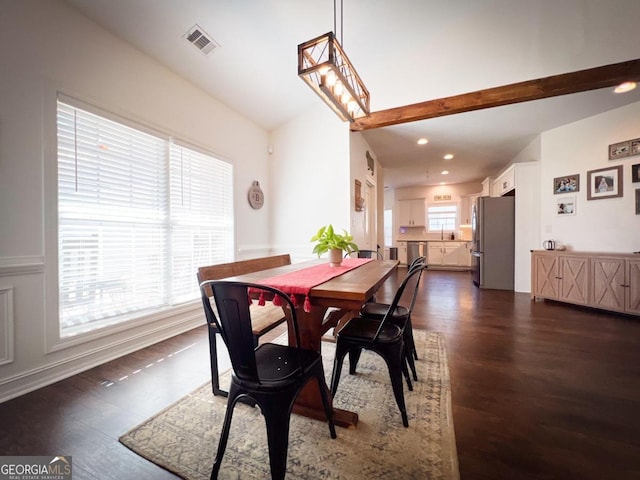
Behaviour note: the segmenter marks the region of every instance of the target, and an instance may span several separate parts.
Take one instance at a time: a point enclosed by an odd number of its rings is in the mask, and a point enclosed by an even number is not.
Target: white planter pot
[[[343,257],[342,256],[342,250],[340,249],[331,249],[327,252],[329,253],[329,258],[330,266],[335,267],[340,266],[342,262]]]

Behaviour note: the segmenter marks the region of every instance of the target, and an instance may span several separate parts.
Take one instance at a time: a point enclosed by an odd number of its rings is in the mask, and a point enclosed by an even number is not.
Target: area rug
[[[330,439],[327,423],[293,414],[291,420],[287,469],[287,480],[335,479],[340,480],[377,479],[394,480],[417,479],[458,479],[459,475],[451,408],[449,375],[443,333],[414,330],[419,359],[416,363],[419,381],[414,382],[414,391],[404,390],[410,427],[404,428],[393,395],[385,363],[378,355],[367,351],[362,354],[356,375],[349,375],[347,358],[334,403],[336,407],[354,411],[360,415],[357,428],[337,428],[337,439]],[[226,398],[213,396],[209,382],[122,436],[119,441],[138,454],[185,479],[196,480],[209,478],[226,409]],[[219,479],[268,479],[270,475],[265,423],[258,409],[239,403],[235,409],[228,443]],[[322,345],[325,371],[329,384],[335,345],[326,342]],[[221,384],[227,386],[229,379],[222,378]]]

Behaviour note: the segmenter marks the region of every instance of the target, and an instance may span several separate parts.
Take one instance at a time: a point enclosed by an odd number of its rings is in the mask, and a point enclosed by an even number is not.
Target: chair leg
[[[415,360],[418,360],[417,350],[415,346],[415,344],[412,326],[411,319],[410,316],[407,322],[406,330],[408,339],[409,351],[413,356]]]
[[[407,353],[404,347],[403,349],[401,359],[402,370],[402,374],[404,375],[407,385],[409,391],[413,391],[413,387],[408,367]]]
[[[229,398],[227,404],[227,408],[224,421],[212,470],[210,480],[216,480],[218,477],[228,439],[233,413],[239,392],[238,388],[232,383],[229,394]]]
[[[217,355],[217,347],[216,338],[217,330],[214,325],[208,324],[210,355],[211,371],[212,387],[213,395],[215,395],[227,397],[228,393],[227,391],[220,389],[219,378],[219,373]]]
[[[408,345],[405,345],[405,352],[404,356],[411,370],[413,376],[413,380],[418,381],[416,367],[414,358]]]
[[[339,338],[336,343],[336,349],[335,353],[330,391],[334,398],[339,384],[342,366],[343,361],[346,354],[347,350],[343,348],[341,344]]]
[[[272,480],[284,480],[286,473],[290,419],[291,411],[297,392],[297,388],[292,390],[274,395],[268,394],[261,397],[258,403],[260,406],[264,416],[266,424],[271,476]],[[282,408],[288,404],[290,408]]]
[[[359,348],[354,348],[356,349],[351,349],[349,352],[349,363],[350,365],[349,370],[349,374],[353,375],[354,374],[356,373],[357,364],[361,355],[363,349]]]
[[[316,377],[326,415],[328,424],[329,425],[330,435],[332,439],[336,439],[336,433],[335,426],[333,418],[333,412],[331,403],[329,397],[325,382],[324,371],[320,362],[319,367],[319,371]]]
[[[409,427],[404,398],[402,376],[403,365],[406,365],[403,358],[402,346],[401,344],[396,347],[394,347],[388,352],[387,363],[395,399],[401,414],[404,427]]]
[[[272,480],[285,480],[286,471],[288,448],[289,424],[290,417],[289,412],[276,408],[272,409],[271,413],[265,413],[265,419],[267,423],[267,430],[269,455],[271,476]]]

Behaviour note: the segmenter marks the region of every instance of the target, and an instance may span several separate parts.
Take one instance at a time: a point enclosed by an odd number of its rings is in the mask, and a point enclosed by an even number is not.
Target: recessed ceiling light
[[[449,153],[447,154],[445,154],[443,158],[446,160],[450,160],[450,159],[454,158],[454,155]]]
[[[424,145],[428,143],[428,139],[424,138],[421,138],[416,142],[420,145]]]
[[[440,185],[446,185],[446,182],[440,182]]]
[[[614,90],[615,93],[625,93],[630,91],[636,88],[636,82],[630,81],[629,82],[625,82],[617,86]]]
[[[444,170],[441,172],[442,175],[446,175],[450,173],[448,172],[450,171]]]

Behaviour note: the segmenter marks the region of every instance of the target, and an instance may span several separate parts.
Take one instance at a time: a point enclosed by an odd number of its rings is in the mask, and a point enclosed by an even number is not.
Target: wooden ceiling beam
[[[361,131],[444,116],[478,110],[598,89],[616,86],[626,81],[635,81],[640,83],[640,58],[619,63],[563,74],[501,86],[394,108],[372,112],[366,117],[362,117],[351,123],[351,131]]]

